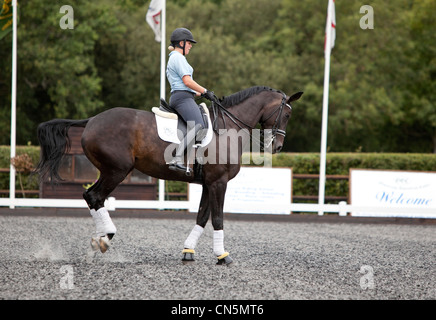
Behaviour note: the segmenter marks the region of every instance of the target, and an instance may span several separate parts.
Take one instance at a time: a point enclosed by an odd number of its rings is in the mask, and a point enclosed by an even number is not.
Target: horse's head
[[[276,153],[280,152],[283,146],[286,133],[286,128],[289,120],[291,116],[292,112],[291,102],[298,100],[302,96],[303,92],[299,92],[289,96],[283,95],[280,101],[277,99],[266,105],[262,116],[260,120],[261,125],[263,130],[270,129],[271,134],[267,136],[265,135],[264,147],[267,148],[271,147],[272,153]]]

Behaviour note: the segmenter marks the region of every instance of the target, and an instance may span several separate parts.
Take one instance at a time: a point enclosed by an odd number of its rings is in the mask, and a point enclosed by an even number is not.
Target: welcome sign
[[[370,207],[381,207],[380,212],[372,213],[356,210],[352,212],[352,216],[377,216],[431,218],[436,218],[436,172],[385,171],[377,170],[372,170],[350,169],[350,201],[353,207],[363,206]],[[398,207],[398,211],[394,210]]]
[[[241,167],[240,171],[236,177],[228,182],[224,206],[224,212],[231,213],[285,214],[290,214],[292,173],[291,168],[276,168],[254,167]],[[198,211],[203,186],[195,184],[189,184],[189,211],[194,212]]]

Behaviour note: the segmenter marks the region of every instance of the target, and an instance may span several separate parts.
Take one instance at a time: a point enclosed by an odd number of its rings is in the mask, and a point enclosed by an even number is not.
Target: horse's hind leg
[[[128,172],[121,171],[116,173],[108,173],[102,172],[97,182],[90,188],[84,192],[83,196],[90,209],[90,212],[94,221],[96,229],[95,234],[91,241],[91,245],[94,250],[100,249],[104,253],[108,249],[110,242],[117,230],[111,219],[108,211],[104,206],[104,202],[108,195],[114,190],[117,185],[123,181]]]

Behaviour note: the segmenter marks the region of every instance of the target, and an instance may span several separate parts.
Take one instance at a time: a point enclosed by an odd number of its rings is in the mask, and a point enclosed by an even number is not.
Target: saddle
[[[160,106],[158,110],[160,116],[175,118],[174,116],[178,117],[178,115],[177,111],[168,104],[165,99],[161,98],[160,99]],[[200,103],[202,104],[198,105],[200,111],[202,115],[206,131],[209,127],[209,123],[208,121],[209,115],[209,111],[204,103]],[[155,110],[154,113],[156,114]]]
[[[187,124],[174,108],[173,108],[161,97],[159,108],[153,106],[152,111],[155,115],[158,128],[159,137],[163,140],[168,142],[179,143],[187,133]],[[198,106],[203,117],[205,128],[201,131],[204,135],[197,135],[197,140],[198,144],[197,147],[201,146],[202,147],[206,146],[211,140],[213,136],[209,111],[205,103],[202,103]],[[178,136],[181,132],[184,136]]]

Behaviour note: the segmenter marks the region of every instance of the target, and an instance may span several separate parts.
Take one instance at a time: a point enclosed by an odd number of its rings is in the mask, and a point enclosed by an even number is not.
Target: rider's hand
[[[202,94],[202,98],[203,97],[211,101],[215,101],[216,100],[216,96],[215,96],[214,92],[207,90]]]

